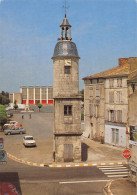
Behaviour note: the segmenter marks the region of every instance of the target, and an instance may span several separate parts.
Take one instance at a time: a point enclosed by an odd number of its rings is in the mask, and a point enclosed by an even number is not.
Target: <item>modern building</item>
[[[52,58],[53,62],[53,87],[54,109],[54,129],[55,151],[55,162],[77,162],[81,161],[81,133],[82,135],[81,126],[81,96],[79,96],[79,60],[80,58],[78,54],[77,48],[74,42],[72,42],[71,33],[71,26],[65,14],[62,24],[60,25],[61,31],[61,36],[58,40],[60,41],[55,45],[54,53]]]
[[[39,102],[39,103],[44,104],[53,104],[53,87],[49,86],[21,86],[20,89],[20,91],[22,95],[22,103],[25,104],[26,104],[27,99],[28,99],[28,103],[31,104],[35,104]]]
[[[85,98],[84,103],[85,127],[85,131],[89,131],[91,138],[100,140],[104,139],[105,143],[116,145],[124,147],[126,146],[126,134],[128,115],[128,87],[127,83],[131,61],[137,58],[120,58],[118,66],[108,70],[83,78],[84,82],[84,88],[85,92],[84,96]]]
[[[10,103],[14,103],[15,99],[17,102],[17,104],[26,104],[28,100],[28,104],[35,104],[39,102],[39,103],[44,104],[53,104],[53,87],[49,86],[21,86],[20,89],[20,93],[11,93],[9,94],[10,102]]]

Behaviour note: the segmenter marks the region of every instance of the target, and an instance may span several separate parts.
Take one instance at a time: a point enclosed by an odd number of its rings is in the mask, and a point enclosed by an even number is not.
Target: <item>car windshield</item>
[[[33,140],[33,137],[26,137],[25,140]]]

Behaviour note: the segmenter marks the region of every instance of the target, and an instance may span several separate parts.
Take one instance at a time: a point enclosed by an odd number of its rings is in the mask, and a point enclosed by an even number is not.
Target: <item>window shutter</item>
[[[96,97],[99,97],[100,95],[100,86],[96,86]]]
[[[93,97],[93,87],[89,87],[89,96],[92,97]]]

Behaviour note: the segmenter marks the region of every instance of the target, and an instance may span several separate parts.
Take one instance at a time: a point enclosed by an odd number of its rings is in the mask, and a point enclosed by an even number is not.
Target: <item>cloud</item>
[[[4,0],[0,0],[0,4],[2,1]]]

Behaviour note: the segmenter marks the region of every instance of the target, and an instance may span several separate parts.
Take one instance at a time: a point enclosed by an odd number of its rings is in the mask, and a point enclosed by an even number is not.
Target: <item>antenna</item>
[[[62,7],[65,9],[65,18],[66,16],[66,11],[69,7],[70,6],[66,6],[66,0],[65,1],[65,6]]]

